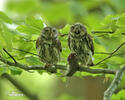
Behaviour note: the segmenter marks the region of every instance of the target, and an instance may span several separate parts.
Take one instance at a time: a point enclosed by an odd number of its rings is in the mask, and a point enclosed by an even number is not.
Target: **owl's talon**
[[[55,67],[52,67],[54,66],[50,64],[46,64],[44,68],[46,71],[52,73],[56,73],[57,72]]]

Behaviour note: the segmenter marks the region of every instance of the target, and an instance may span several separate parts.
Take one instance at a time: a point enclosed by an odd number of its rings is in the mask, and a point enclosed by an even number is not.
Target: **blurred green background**
[[[26,50],[36,54],[35,46],[35,42],[27,42],[27,40],[33,40],[37,38],[40,33],[40,30],[43,26],[43,24],[50,25],[56,27],[60,32],[65,33],[69,31],[68,29],[71,24],[78,22],[85,24],[88,29],[88,32],[93,31],[100,30],[101,23],[107,24],[112,27],[105,28],[102,30],[107,30],[114,31],[114,27],[117,28],[114,24],[111,26],[110,19],[111,18],[115,18],[125,12],[125,0],[0,0],[1,9],[11,20],[4,17],[3,16],[3,20],[9,24],[6,25],[9,39],[12,38],[12,44],[7,44],[3,42],[1,46],[6,47],[6,45],[10,45],[7,48],[15,57],[21,63],[25,63],[31,65],[42,64],[37,57],[17,51],[11,50],[10,48],[14,47]],[[26,72],[19,69],[15,69],[14,67],[3,67],[8,65],[2,64],[3,69],[0,69],[1,73],[7,72],[11,74],[32,93],[37,94],[40,99],[38,100],[102,100],[103,96],[103,93],[108,86],[111,80],[105,81],[105,75],[94,75],[86,73],[76,73],[74,77],[63,79],[59,77],[61,76],[51,74],[51,75],[45,72],[39,71],[33,71],[33,73]],[[96,52],[100,51],[106,52],[110,52],[125,40],[123,36],[120,36],[116,35],[107,36],[98,38],[94,35],[95,50]],[[11,93],[14,92],[18,94],[21,94],[11,83],[4,79],[0,79],[0,100],[29,100],[24,96],[10,96]],[[117,69],[118,64],[124,63],[125,56],[114,57],[112,60],[106,62],[106,63],[99,66],[98,67],[102,66],[106,66],[106,68],[113,69],[111,68]],[[70,52],[67,46],[67,36],[59,39],[62,41],[63,49],[61,64],[66,64],[67,57]],[[115,95],[112,99],[113,100],[125,100],[121,95],[125,94],[125,91],[122,91],[122,93],[117,94],[117,99]],[[106,55],[99,56],[95,54],[95,63],[106,56]],[[36,24],[37,28],[28,27]],[[10,32],[12,32],[12,36],[9,37]],[[124,53],[124,48],[120,51]],[[2,55],[7,56],[6,53]],[[23,35],[27,33],[29,35]],[[109,44],[111,40],[113,42]],[[118,63],[115,61],[120,61]],[[11,40],[6,39],[7,41]],[[19,60],[23,58],[23,60]],[[34,16],[36,17],[29,17]],[[0,21],[2,24],[1,20]]]

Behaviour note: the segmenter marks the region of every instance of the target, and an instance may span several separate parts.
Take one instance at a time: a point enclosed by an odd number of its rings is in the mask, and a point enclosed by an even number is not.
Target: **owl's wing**
[[[68,46],[70,49],[70,34],[68,37]]]
[[[58,51],[62,52],[62,48],[61,43],[57,38],[56,40],[56,47],[58,50]]]
[[[92,51],[92,55],[94,55],[94,46],[93,41],[90,35],[88,33],[86,37],[87,44],[91,51]]]
[[[39,37],[36,41],[36,49],[39,47],[40,43],[40,39]]]

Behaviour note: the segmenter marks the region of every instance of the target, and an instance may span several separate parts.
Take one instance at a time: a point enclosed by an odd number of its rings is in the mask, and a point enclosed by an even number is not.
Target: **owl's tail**
[[[69,68],[65,75],[66,76],[70,77],[71,76],[78,70],[76,69]]]
[[[90,57],[88,61],[87,66],[93,66],[94,65],[93,61],[93,57]]]

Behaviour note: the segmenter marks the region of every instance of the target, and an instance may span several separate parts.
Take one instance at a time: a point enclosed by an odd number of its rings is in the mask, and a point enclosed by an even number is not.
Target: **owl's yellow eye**
[[[56,32],[55,28],[54,30],[53,28],[53,32]]]
[[[49,32],[49,30],[47,29],[44,31]]]
[[[74,29],[74,26],[70,27],[73,29]]]
[[[71,30],[75,29],[74,28],[74,26],[71,26]]]

